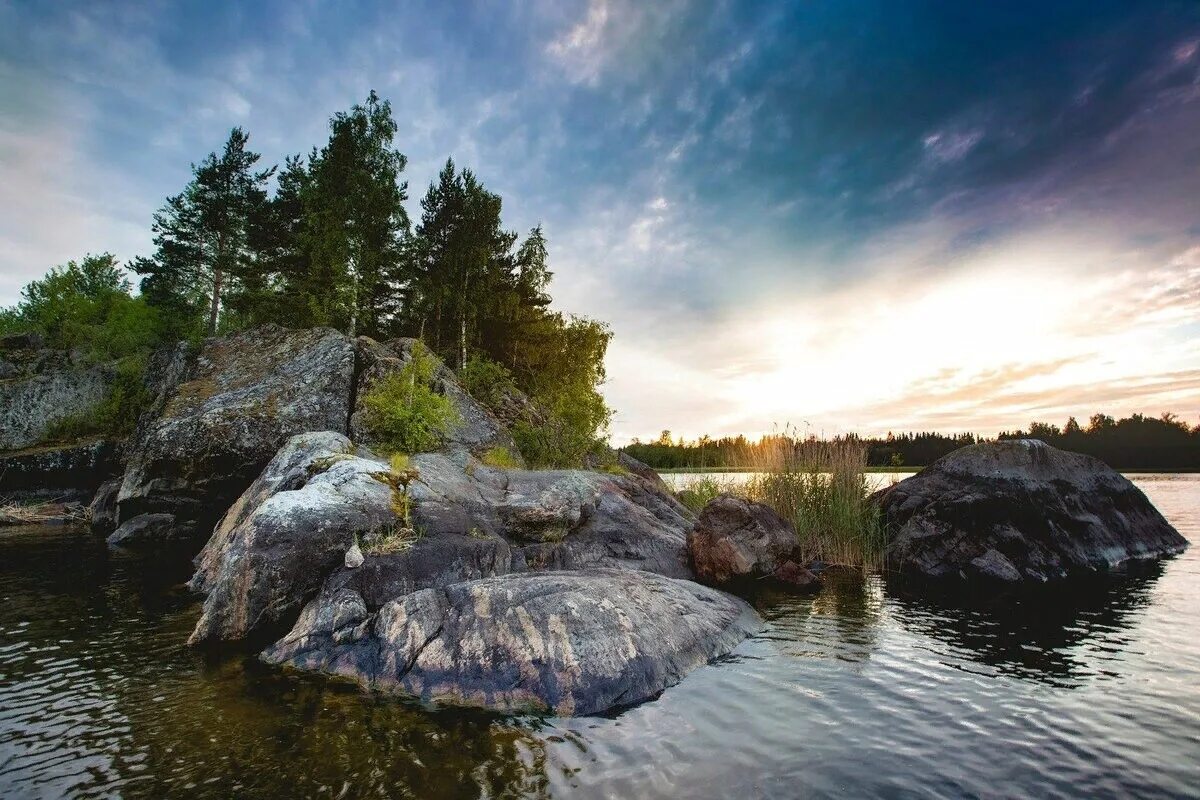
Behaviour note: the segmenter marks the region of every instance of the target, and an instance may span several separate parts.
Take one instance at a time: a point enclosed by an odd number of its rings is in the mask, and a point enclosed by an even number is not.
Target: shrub
[[[512,429],[513,436],[522,454],[531,466],[542,468],[577,468],[583,465],[587,456],[598,451],[601,445],[590,428],[578,426],[556,414],[550,413],[542,424],[536,425],[523,421],[517,422]]]
[[[494,412],[503,407],[505,399],[518,391],[516,384],[510,371],[501,364],[481,356],[472,356],[458,374],[459,380],[470,395],[475,399]]]
[[[147,304],[143,298],[130,296],[131,286],[112,254],[87,255],[80,261],[53,268],[41,279],[29,283],[22,289],[22,300],[17,306],[0,311],[0,333],[30,330],[41,333],[50,347],[81,352],[88,360],[100,362],[145,352],[153,348],[161,339],[161,324],[158,312]]]
[[[430,353],[419,342],[413,349],[410,361],[399,372],[388,375],[378,381],[363,397],[364,423],[374,443],[386,452],[427,452],[440,446],[453,428],[461,423],[461,419],[450,400],[434,391],[431,384],[434,376],[435,362]]]
[[[493,447],[484,452],[480,458],[481,462],[488,466],[500,469],[516,469],[521,467],[520,463],[514,455],[505,447]]]

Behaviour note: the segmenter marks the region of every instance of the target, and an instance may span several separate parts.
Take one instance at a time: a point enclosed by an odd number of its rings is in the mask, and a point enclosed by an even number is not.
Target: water
[[[657,699],[610,718],[537,720],[459,711],[431,711],[315,678],[280,675],[238,655],[201,657],[182,646],[199,608],[181,589],[187,564],[110,555],[85,533],[57,528],[0,529],[0,795],[16,797],[475,797],[747,798],[829,796],[1197,796],[1200,786],[1200,547],[1138,574],[1113,576],[1076,589],[1001,603],[913,595],[880,579],[840,581],[813,598],[766,595],[755,600],[768,625],[727,658],[697,671]],[[1146,475],[1133,478],[1189,540],[1200,540],[1200,475]]]

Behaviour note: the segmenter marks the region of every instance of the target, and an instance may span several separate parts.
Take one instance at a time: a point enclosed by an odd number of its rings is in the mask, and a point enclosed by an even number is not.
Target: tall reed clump
[[[885,537],[877,509],[868,499],[872,489],[867,477],[867,445],[855,439],[816,440],[798,438],[790,428],[782,435],[769,437],[753,473],[743,486],[742,493],[749,498],[768,505],[794,524],[806,554],[832,565],[873,568],[882,567]]]

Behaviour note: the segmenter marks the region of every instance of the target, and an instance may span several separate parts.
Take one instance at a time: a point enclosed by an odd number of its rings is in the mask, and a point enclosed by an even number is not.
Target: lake
[[[998,599],[920,595],[878,576],[840,577],[812,598],[766,593],[753,599],[768,624],[731,655],[697,671],[655,700],[606,718],[558,719],[517,718],[457,710],[431,710],[317,678],[278,674],[244,655],[199,655],[183,646],[200,607],[180,586],[191,572],[186,561],[114,555],[84,531],[56,527],[0,528],[0,795],[8,797],[475,797],[687,798],[849,796],[1018,796],[1129,797],[1196,796],[1200,783],[1200,548],[1144,569],[1072,584],[1071,588]],[[1200,475],[1130,475],[1189,541],[1200,540]]]

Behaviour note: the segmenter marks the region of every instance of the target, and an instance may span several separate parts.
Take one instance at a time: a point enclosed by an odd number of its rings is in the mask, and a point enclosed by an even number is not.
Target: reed
[[[742,484],[739,494],[768,505],[794,524],[807,557],[833,565],[874,569],[882,566],[885,537],[877,509],[869,500],[871,485],[867,478],[867,445],[855,439],[819,440],[799,437],[793,429],[787,429],[783,434],[769,437],[761,450],[753,474]]]

